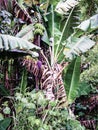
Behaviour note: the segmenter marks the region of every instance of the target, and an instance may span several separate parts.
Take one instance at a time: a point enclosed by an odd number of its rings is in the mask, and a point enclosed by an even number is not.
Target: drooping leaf
[[[66,89],[68,103],[72,103],[76,98],[78,95],[78,86],[80,74],[80,69],[81,59],[82,58],[78,57],[74,59],[70,64],[66,72],[65,79],[64,77],[65,83],[65,91]]]
[[[11,122],[11,118],[5,118],[4,120],[0,121],[0,130],[7,130],[7,128],[10,124]]]
[[[71,10],[66,14],[68,15],[64,15],[62,20],[60,22],[60,31],[62,32],[60,37],[57,43],[59,44],[57,45],[56,49],[57,47],[56,51],[58,48],[58,55],[60,51],[60,44],[64,42],[74,31],[74,27],[76,27],[78,23],[79,26],[79,18],[78,20],[79,16],[79,12],[78,7],[74,7],[74,9],[72,6]],[[61,55],[64,53],[59,54]],[[57,55],[56,53],[55,55]],[[57,51],[56,52],[57,54]]]
[[[35,50],[39,50],[40,48],[33,44],[21,38],[19,38],[12,36],[8,35],[0,34],[0,52],[2,53],[4,51],[10,51],[17,52],[18,49],[20,52],[21,53],[26,53],[36,57],[37,56],[38,56],[37,52],[35,52]]]
[[[85,32],[91,32],[97,29],[98,29],[98,14],[95,15],[91,17],[87,20],[83,21],[80,25],[76,27],[75,32],[75,36],[79,36],[78,37],[84,33]]]
[[[90,39],[86,36],[84,36],[78,39],[77,37],[76,40],[77,41],[75,44],[75,41],[71,41],[71,39],[68,45],[68,46],[70,49],[67,53],[65,49],[64,53],[66,56],[66,58],[73,59],[74,56],[78,55],[78,56],[86,52],[90,49],[95,45],[95,42]]]
[[[79,6],[76,6],[69,11],[68,12],[68,13],[64,15],[61,22],[60,29],[62,31],[64,27],[65,23],[66,25],[66,27],[63,35],[62,40],[63,41],[69,37],[74,31],[74,28],[78,26],[80,24],[80,20],[79,15],[80,11],[78,7]]]

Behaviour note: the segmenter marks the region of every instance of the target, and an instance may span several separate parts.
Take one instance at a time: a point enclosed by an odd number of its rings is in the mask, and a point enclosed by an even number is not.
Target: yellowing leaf
[[[64,55],[68,52],[69,52],[70,49],[68,48],[64,48],[64,52],[63,50]]]

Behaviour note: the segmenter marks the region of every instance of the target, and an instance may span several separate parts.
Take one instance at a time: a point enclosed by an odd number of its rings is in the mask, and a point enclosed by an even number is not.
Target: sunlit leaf
[[[2,51],[7,51],[16,52],[20,51],[20,53],[26,53],[31,55],[35,57],[39,55],[38,54],[37,53],[37,52],[34,51],[41,49],[40,48],[33,44],[21,38],[19,38],[12,36],[8,35],[0,34],[0,50],[2,54],[4,52]],[[36,55],[34,54],[37,54],[38,55]]]
[[[78,36],[82,35],[84,32],[92,32],[94,30],[98,29],[98,14],[95,15],[91,17],[87,20],[83,21],[79,26],[75,28],[75,35]]]
[[[66,58],[72,59],[75,55],[79,55],[78,56],[86,52],[90,49],[95,45],[95,42],[90,39],[86,36],[84,36],[82,37],[76,40],[79,40],[74,44],[71,43],[70,45],[72,45],[68,47],[70,47],[70,51],[66,52],[65,50],[64,53],[66,56]]]
[[[60,1],[57,5],[55,10],[57,10],[55,11],[59,13],[62,14],[68,13],[66,12],[68,11],[72,8],[76,6],[78,3],[76,0],[68,0],[64,1]]]

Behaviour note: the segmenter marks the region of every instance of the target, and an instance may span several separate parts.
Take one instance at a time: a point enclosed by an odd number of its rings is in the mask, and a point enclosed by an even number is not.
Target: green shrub
[[[14,126],[13,130],[74,130],[84,130],[85,128],[81,126],[79,122],[73,117],[73,114],[69,114],[68,109],[66,108],[62,109],[58,108],[57,103],[57,101],[50,101],[46,99],[41,91],[37,92],[33,91],[34,92],[28,92],[23,95],[20,93],[16,93],[15,100],[16,117],[14,114],[13,116],[14,122]]]
[[[98,44],[96,44],[96,46],[91,50],[87,53],[87,56],[82,56],[82,62],[85,63],[90,63],[91,66],[93,66],[97,64],[98,66]]]
[[[90,84],[96,87],[97,85],[98,87],[98,72],[97,68],[98,70],[98,65],[96,65],[91,67],[90,66],[89,70],[86,70],[81,74],[80,79],[83,83],[84,80],[85,82]]]

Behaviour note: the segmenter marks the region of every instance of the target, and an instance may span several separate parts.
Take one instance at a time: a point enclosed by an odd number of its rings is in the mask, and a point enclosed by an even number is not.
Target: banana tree
[[[39,54],[40,55],[37,61],[30,58],[26,58],[22,61],[22,65],[26,67],[28,71],[34,75],[35,76],[36,84],[36,89],[42,89],[46,97],[50,100],[57,100],[59,101],[58,105],[59,107],[63,107],[71,103],[75,100],[78,95],[78,93],[77,89],[79,89],[78,86],[80,71],[81,58],[80,60],[81,55],[87,51],[95,45],[95,42],[90,39],[92,38],[88,35],[90,31],[90,33],[98,28],[97,19],[98,14],[94,16],[87,20],[90,22],[85,21],[83,22],[79,25],[79,11],[78,2],[74,1],[67,1],[58,3],[53,1],[51,2],[48,1],[46,5],[45,2],[43,2],[37,5],[33,3],[34,7],[31,5],[27,8],[32,10],[36,12],[37,22],[33,25],[29,25],[16,35],[18,37],[24,38],[29,40],[33,38],[34,39],[34,43],[42,48]],[[62,78],[62,74],[64,69],[67,68],[66,72],[66,76]],[[85,26],[90,27],[85,30],[84,30]],[[48,51],[44,48],[48,46]],[[78,26],[77,27],[74,23],[76,22]],[[34,26],[31,29],[30,26]],[[64,81],[65,83],[65,87],[64,85]],[[94,20],[91,19],[93,18]]]
[[[10,56],[10,58],[15,58],[16,54],[20,56],[30,55],[30,57],[27,56],[19,61],[23,68],[24,65],[28,72],[29,72],[35,76],[36,88],[37,90],[42,89],[47,99],[52,100],[58,100],[57,107],[63,108],[74,101],[78,95],[78,86],[80,71],[81,55],[87,51],[95,45],[95,42],[90,39],[91,38],[89,34],[90,33],[98,28],[97,19],[98,15],[93,16],[93,21],[92,18],[88,19],[89,22],[85,21],[80,24],[79,17],[79,9],[78,4],[75,0],[71,1],[62,1],[58,3],[58,1],[55,2],[54,0],[46,2],[42,0],[40,4],[39,1],[30,1],[29,4],[25,2],[27,5],[25,8],[23,4],[25,1],[20,1],[12,0],[12,3],[10,2],[12,10],[10,11],[14,12],[14,16],[21,19],[27,23],[23,28],[15,37],[7,35],[0,34],[0,52],[3,56],[5,58]],[[36,50],[39,50],[41,47],[41,51],[39,51],[39,58],[34,59],[37,53],[35,54]],[[3,6],[7,5],[4,0],[3,2],[0,1],[3,5]],[[65,76],[61,75],[66,71]],[[25,75],[22,79],[22,83],[25,78]],[[5,78],[8,79],[7,72]],[[32,41],[35,45],[31,44]],[[31,57],[33,53],[33,58]],[[17,3],[20,2],[20,5]],[[86,24],[86,29],[85,27]]]
[[[16,16],[27,22],[29,25],[24,28],[15,36],[20,38],[18,38],[14,39],[14,37],[12,42],[8,43],[7,43],[5,47],[4,44],[1,44],[1,51],[4,46],[7,50],[11,47],[13,48],[11,49],[9,54],[13,52],[13,51],[16,52],[17,47],[19,47],[16,42],[19,42],[19,39],[28,40],[30,41],[33,40],[33,43],[41,47],[42,48],[40,52],[39,51],[39,56],[38,60],[35,60],[31,58],[26,57],[28,58],[23,59],[22,64],[24,66],[26,66],[27,70],[35,76],[36,84],[36,88],[38,89],[42,89],[44,92],[46,97],[50,100],[56,100],[56,98],[59,102],[59,105],[64,106],[68,104],[73,102],[77,96],[77,91],[79,78],[80,56],[80,55],[88,50],[93,46],[95,45],[95,42],[91,40],[88,36],[82,37],[85,33],[86,32],[90,32],[94,30],[98,27],[97,20],[97,15],[93,16],[94,22],[92,19],[88,20],[90,22],[84,21],[84,23],[79,25],[79,10],[78,3],[80,3],[73,0],[74,1],[68,1],[68,0],[64,2],[63,1],[57,2],[51,1],[50,3],[48,0],[47,5],[43,0],[41,3],[37,2],[25,3],[28,6],[25,8],[23,4],[21,4],[25,2],[23,0],[20,5],[16,2],[18,1],[13,0],[12,5],[14,6],[13,10]],[[64,87],[64,82],[62,79],[62,75],[63,71],[68,65],[69,64],[70,64],[67,70],[67,71],[66,75],[70,72],[70,76],[66,76],[65,77],[65,83],[66,85]],[[24,48],[21,48],[21,44],[19,48],[23,50],[18,51],[18,53],[20,52],[24,54]],[[30,50],[25,52],[27,55],[27,53],[31,54]],[[71,97],[73,90],[74,88],[74,96]],[[13,41],[16,43],[13,47],[12,44]],[[4,43],[9,42],[9,40],[5,40]],[[71,66],[74,68],[70,71]],[[77,23],[78,27],[73,23]],[[85,29],[85,24],[87,26],[85,31],[84,27]],[[24,44],[22,47],[25,47],[25,41]],[[17,14],[16,10],[20,12]],[[26,9],[29,10],[29,12],[26,11]],[[31,12],[35,12],[32,15]],[[11,35],[7,37],[11,38]],[[33,47],[31,47],[27,49],[31,49]],[[78,75],[76,71],[76,70],[78,70]],[[75,58],[73,61],[71,59]],[[1,40],[3,36],[1,36]],[[72,62],[71,64],[69,63]]]

